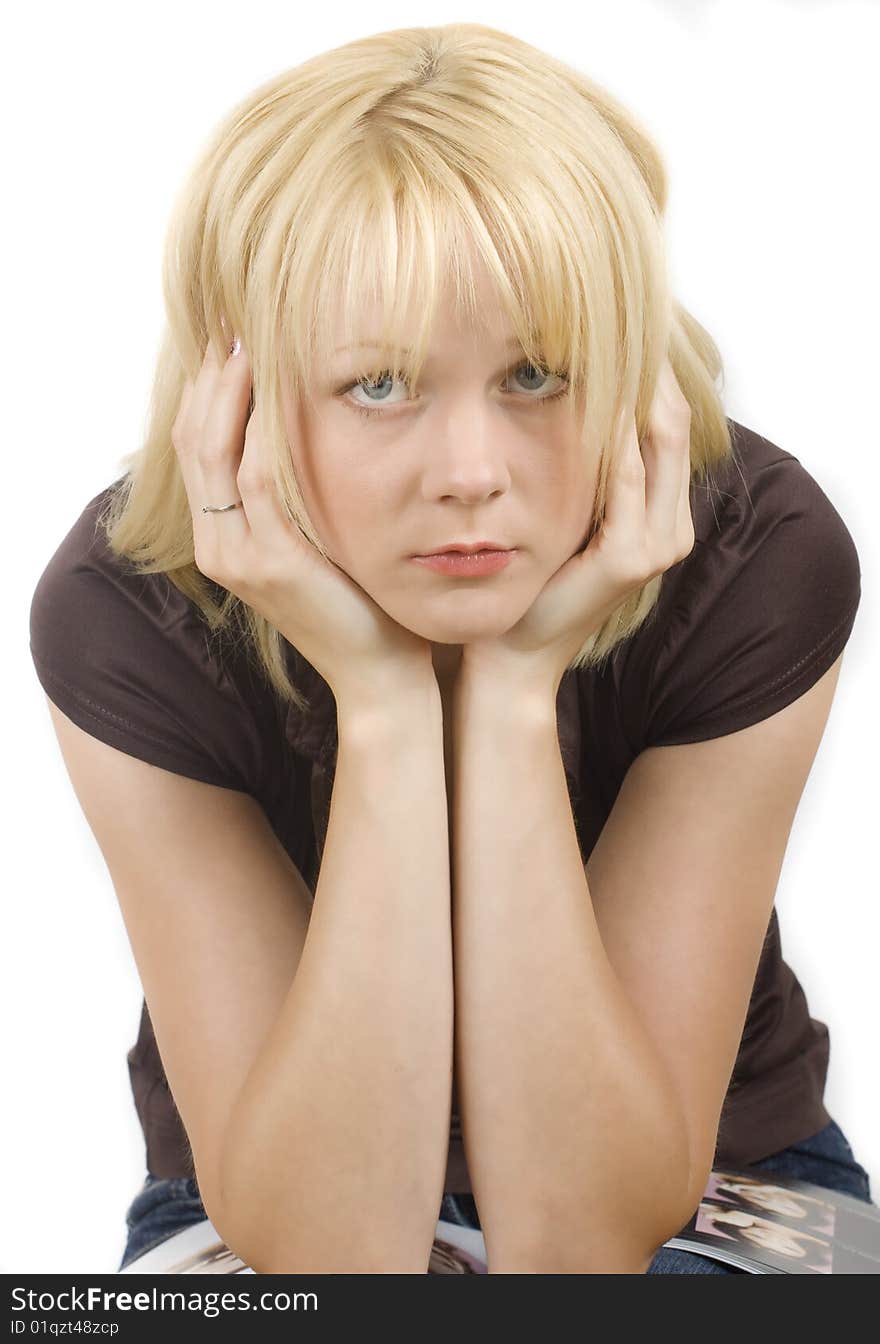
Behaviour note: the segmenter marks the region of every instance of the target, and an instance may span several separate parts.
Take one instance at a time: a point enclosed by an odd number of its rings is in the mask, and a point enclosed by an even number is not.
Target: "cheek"
[[[375,513],[369,502],[353,488],[351,482],[344,479],[323,480],[317,482],[317,508],[323,530],[329,541],[334,554],[344,563],[350,561],[357,563],[359,556],[362,564],[367,552],[366,541],[371,534],[375,535]]]
[[[566,558],[585,544],[590,532],[597,485],[598,468],[586,469],[579,463],[573,463],[567,476],[557,483],[552,504],[552,524],[558,535],[560,548],[567,549]]]
[[[375,513],[374,502],[364,473],[353,470],[344,452],[334,451],[334,445],[316,435],[302,441],[292,448],[292,458],[298,481],[308,510],[316,527],[335,554],[347,553],[361,537]]]

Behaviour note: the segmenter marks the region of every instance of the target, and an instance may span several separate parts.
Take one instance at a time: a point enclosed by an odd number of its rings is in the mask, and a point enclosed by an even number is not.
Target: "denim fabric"
[[[127,1242],[119,1270],[123,1268],[131,1261],[187,1227],[206,1219],[207,1215],[200,1199],[196,1182],[187,1178],[158,1178],[148,1171],[143,1187],[135,1196],[126,1212]]]
[[[839,1126],[833,1121],[816,1134],[743,1169],[755,1173],[764,1171],[802,1179],[871,1202],[868,1172],[855,1160],[851,1147]],[[119,1269],[179,1231],[206,1218],[195,1181],[187,1178],[158,1178],[148,1172],[143,1187],[135,1196],[126,1213],[127,1242]],[[687,1251],[661,1247],[651,1262],[647,1273],[741,1273],[745,1272],[707,1257]],[[444,1194],[438,1216],[448,1222],[472,1228],[481,1227],[473,1194]]]

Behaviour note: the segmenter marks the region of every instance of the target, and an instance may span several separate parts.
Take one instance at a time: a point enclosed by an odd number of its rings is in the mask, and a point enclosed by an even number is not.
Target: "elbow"
[[[671,1163],[658,1171],[656,1187],[658,1194],[655,1209],[657,1217],[652,1230],[652,1256],[668,1240],[682,1231],[691,1220],[698,1208],[711,1172],[711,1161],[689,1159],[678,1167]]]
[[[244,1225],[239,1210],[220,1197],[219,1186],[206,1185],[197,1174],[200,1196],[208,1219],[223,1244],[249,1268],[257,1272],[271,1272],[261,1267],[264,1260],[264,1249],[255,1245],[248,1227]]]
[[[296,1254],[274,1234],[274,1212],[268,1205],[254,1198],[256,1193],[252,1187],[249,1200],[228,1197],[229,1186],[222,1180],[208,1191],[200,1185],[202,1201],[208,1218],[223,1244],[250,1269],[257,1274],[299,1272]]]
[[[207,1217],[222,1243],[249,1268],[258,1273],[273,1272],[269,1266],[274,1258],[273,1249],[269,1244],[274,1211],[263,1201],[251,1171],[242,1171],[240,1159],[230,1163],[230,1157],[240,1158],[242,1149],[232,1146],[214,1154],[214,1161],[207,1161],[204,1154],[193,1153],[196,1178],[202,1203]]]
[[[258,1274],[402,1273],[427,1274],[437,1218],[426,1220],[415,1231],[406,1217],[397,1217],[393,1225],[384,1227],[374,1208],[365,1207],[360,1217],[335,1225],[307,1199],[300,1201],[290,1197],[291,1183],[286,1182],[287,1198],[280,1202],[278,1193],[281,1183],[275,1179],[271,1195],[253,1181],[252,1172],[224,1165],[218,1179],[202,1195],[205,1211],[222,1242],[249,1268]]]
[[[680,1231],[690,1221],[704,1192],[714,1154],[714,1134],[711,1145],[699,1140],[671,1088],[668,1088],[660,1107],[654,1131],[655,1141],[651,1146],[651,1184],[654,1194],[649,1222],[655,1250]]]

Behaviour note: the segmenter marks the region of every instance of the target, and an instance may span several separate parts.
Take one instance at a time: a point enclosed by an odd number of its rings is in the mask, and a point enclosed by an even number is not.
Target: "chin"
[[[461,645],[480,640],[500,638],[520,619],[526,609],[520,610],[518,603],[516,610],[499,611],[495,602],[495,609],[488,614],[475,613],[467,617],[452,613],[446,618],[432,614],[424,605],[417,611],[388,612],[400,624],[426,640],[438,644]]]

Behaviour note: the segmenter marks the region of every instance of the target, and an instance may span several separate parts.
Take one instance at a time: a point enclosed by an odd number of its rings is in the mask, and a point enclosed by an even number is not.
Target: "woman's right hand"
[[[401,692],[435,685],[430,643],[396,623],[350,576],[322,556],[284,512],[266,462],[257,406],[249,415],[252,381],[250,364],[243,347],[221,365],[210,341],[197,380],[187,379],[172,434],[192,514],[196,568],[258,611],[312,664],[347,708],[393,705]],[[203,512],[203,504],[226,505],[241,497],[242,506],[222,512]]]

